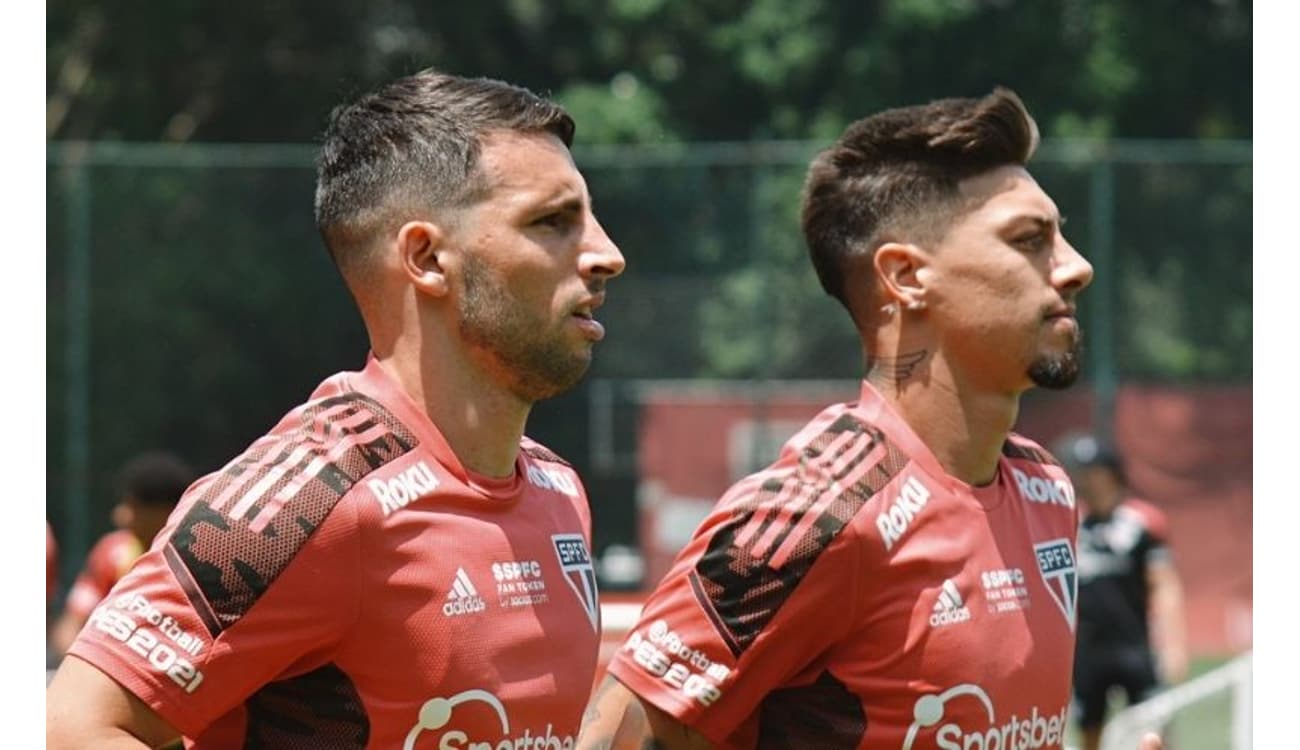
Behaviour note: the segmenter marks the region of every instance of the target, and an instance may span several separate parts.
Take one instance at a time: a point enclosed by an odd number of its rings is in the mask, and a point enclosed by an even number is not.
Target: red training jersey
[[[593,677],[599,626],[596,587],[589,551],[590,520],[585,491],[573,470],[550,451],[524,438],[513,477],[492,480],[466,471],[427,417],[371,357],[363,371],[335,374],[245,453],[191,487],[152,546],[97,610],[69,652],[108,673],[186,735],[192,747],[367,748],[571,748]]]
[[[143,547],[134,534],[126,530],[118,530],[106,534],[92,547],[84,567],[69,591],[64,608],[82,619],[89,617],[92,611],[143,552]]]
[[[610,671],[630,689],[723,748],[1060,748],[1070,696],[1076,593],[1074,493],[1061,467],[1036,444],[1013,434],[1005,444],[994,483],[976,488],[948,476],[928,449],[865,381],[859,402],[828,407],[787,443],[774,465],[733,485],[701,525],[645,607],[639,622],[611,663]]]

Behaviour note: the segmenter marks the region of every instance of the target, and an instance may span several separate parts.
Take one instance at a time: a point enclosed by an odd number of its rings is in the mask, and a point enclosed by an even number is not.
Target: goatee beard
[[[1062,354],[1042,356],[1031,364],[1028,374],[1034,384],[1040,387],[1055,390],[1065,389],[1075,383],[1081,373],[1082,351],[1082,337],[1078,336],[1070,350]]]

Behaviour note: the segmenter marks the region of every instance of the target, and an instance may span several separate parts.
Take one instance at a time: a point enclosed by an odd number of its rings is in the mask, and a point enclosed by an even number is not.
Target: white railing
[[[1143,734],[1149,731],[1159,732],[1177,713],[1222,691],[1230,691],[1232,706],[1229,732],[1232,750],[1250,750],[1252,741],[1252,653],[1248,652],[1226,664],[1186,682],[1164,691],[1145,701],[1124,709],[1113,716],[1103,729],[1102,750],[1134,750]]]

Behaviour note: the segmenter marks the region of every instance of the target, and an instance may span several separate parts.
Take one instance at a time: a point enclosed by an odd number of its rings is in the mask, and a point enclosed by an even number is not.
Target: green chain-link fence
[[[332,371],[361,366],[366,344],[360,321],[314,230],[312,146],[56,144],[48,148],[47,215],[47,513],[60,540],[65,583],[107,521],[113,471],[134,452],[147,447],[169,447],[209,471],[239,452]],[[576,157],[590,184],[598,215],[629,261],[626,274],[612,283],[601,316],[609,330],[587,382],[573,393],[537,406],[528,432],[573,460],[597,498],[597,541],[628,537],[635,477],[592,468],[588,389],[595,383],[637,378],[854,379],[861,373],[857,339],[840,307],[821,293],[805,255],[798,227],[798,194],[807,161],[823,143],[750,143],[577,149]],[[1251,144],[1247,142],[1047,142],[1030,167],[1070,220],[1065,232],[1096,266],[1096,282],[1080,303],[1090,342],[1087,375],[1097,395],[1097,422],[1103,430],[1116,384],[1132,380],[1242,382],[1251,379]]]

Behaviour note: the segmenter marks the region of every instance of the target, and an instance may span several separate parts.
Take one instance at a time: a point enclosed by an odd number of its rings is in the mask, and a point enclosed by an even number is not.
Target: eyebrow
[[[560,199],[552,199],[542,202],[539,206],[546,210],[554,210],[581,211],[584,205],[584,202],[581,197],[573,196],[568,196]]]
[[[1029,222],[1036,225],[1041,229],[1059,228],[1065,226],[1069,218],[1063,215],[1022,214],[1014,217],[1007,222],[1007,227],[1013,227],[1018,224],[1025,222]]]
[[[575,202],[583,202],[584,192],[579,185],[567,180],[553,182],[548,186],[523,186],[526,192],[532,195],[537,205],[562,205]]]
[[[544,193],[523,191],[512,196],[511,203],[516,211],[535,216],[556,211],[571,211],[580,212],[584,204],[584,200],[582,194],[573,189],[565,187],[547,191]]]

